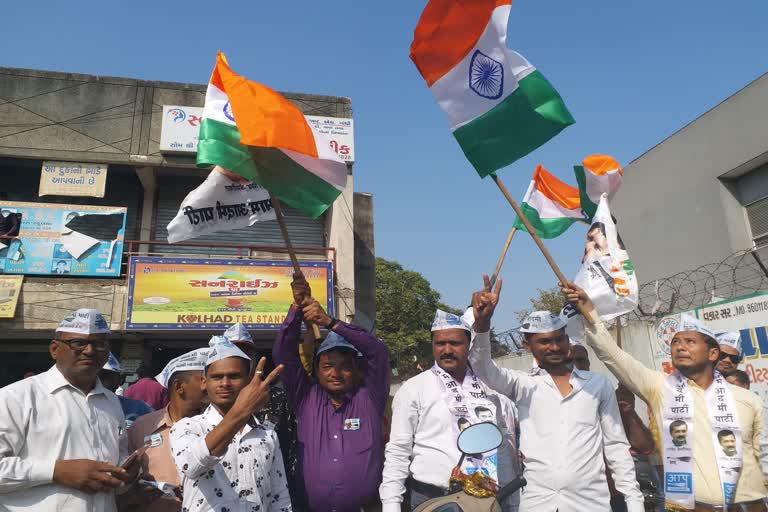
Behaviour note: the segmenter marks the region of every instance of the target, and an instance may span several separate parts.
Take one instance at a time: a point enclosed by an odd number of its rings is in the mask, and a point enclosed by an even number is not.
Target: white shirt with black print
[[[211,405],[200,415],[180,420],[170,429],[170,440],[173,457],[181,478],[183,493],[182,512],[292,512],[284,466],[277,436],[273,429],[259,423],[255,418],[234,436],[225,454],[218,457],[211,455],[204,439],[224,418],[216,408]]]

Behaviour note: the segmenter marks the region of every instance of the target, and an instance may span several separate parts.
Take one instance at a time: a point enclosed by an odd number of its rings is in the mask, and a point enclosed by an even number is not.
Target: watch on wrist
[[[331,317],[331,320],[327,327],[328,330],[332,330],[339,322],[339,320],[335,318]]]

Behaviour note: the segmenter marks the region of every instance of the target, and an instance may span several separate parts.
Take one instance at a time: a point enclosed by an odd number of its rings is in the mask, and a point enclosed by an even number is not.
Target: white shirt
[[[173,425],[170,431],[171,450],[182,480],[183,494],[182,510],[190,512],[204,511],[227,512],[288,512],[292,510],[282,457],[275,431],[260,424],[253,428],[249,424],[235,435],[225,454],[219,457],[211,455],[205,441],[205,436],[222,421],[223,417],[212,404],[200,415],[183,419]]]
[[[457,439],[453,429],[454,419],[443,397],[443,388],[437,377],[430,369],[406,381],[397,392],[393,400],[390,439],[386,447],[382,483],[380,487],[380,495],[383,505],[383,512],[399,512],[405,489],[405,481],[410,476],[416,480],[442,488],[447,489],[451,472],[460,459],[461,453],[457,447]],[[503,397],[488,390],[488,399],[496,402],[497,422],[504,434],[504,442],[499,448],[499,481],[501,486],[518,476],[518,456],[515,446],[514,432],[515,413],[513,404]],[[515,493],[504,504],[504,511],[516,511],[520,493]]]
[[[78,490],[52,483],[56,460],[88,459],[115,465],[126,456],[127,440],[124,416],[118,398],[97,380],[94,388],[87,395],[69,383],[55,365],[46,372],[20,381],[0,389],[0,511],[69,512],[110,512],[116,510],[113,491],[89,495]]]
[[[491,358],[489,333],[478,333],[470,354],[470,361],[477,375],[491,388],[510,397],[517,405],[521,432],[520,447],[526,467],[524,474],[528,483],[522,494],[520,511],[555,512],[610,512],[610,497],[605,473],[604,454],[612,474],[617,490],[624,494],[629,512],[644,512],[643,497],[637,482],[633,463],[612,385],[604,376],[590,372],[574,369],[570,378],[572,392],[564,399],[549,374],[543,369],[535,368],[529,373],[499,368]]]

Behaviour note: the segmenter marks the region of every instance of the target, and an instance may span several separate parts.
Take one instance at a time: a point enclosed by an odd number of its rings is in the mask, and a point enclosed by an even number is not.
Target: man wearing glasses
[[[127,446],[124,415],[117,397],[103,386],[97,376],[109,357],[108,326],[102,315],[95,309],[79,309],[69,315],[61,322],[48,349],[55,364],[48,371],[0,389],[0,501],[3,509],[11,512],[33,510],[37,512],[60,511],[115,511],[114,489],[135,480],[140,464],[132,463],[125,470],[117,465],[125,458]]]
[[[719,359],[716,366],[717,370],[725,377],[726,377],[735,371],[742,360],[742,352],[739,332],[734,331],[732,332],[725,332],[717,336],[717,340],[720,350]]]

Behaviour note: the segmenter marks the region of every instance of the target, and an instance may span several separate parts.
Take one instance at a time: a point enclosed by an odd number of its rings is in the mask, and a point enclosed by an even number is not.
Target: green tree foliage
[[[565,304],[565,300],[558,286],[548,289],[537,289],[537,296],[529,299],[531,307],[526,309],[520,310],[515,313],[521,323],[532,311],[549,311],[558,315]]]
[[[437,309],[460,315],[463,311],[440,302],[440,295],[420,273],[405,269],[399,263],[381,258],[376,258],[376,334],[387,343],[393,364],[397,369],[399,378],[406,378],[430,367],[433,362],[432,356],[430,327]],[[507,347],[499,343],[492,330],[493,355],[502,355],[510,351]],[[468,296],[467,305],[471,301]]]

